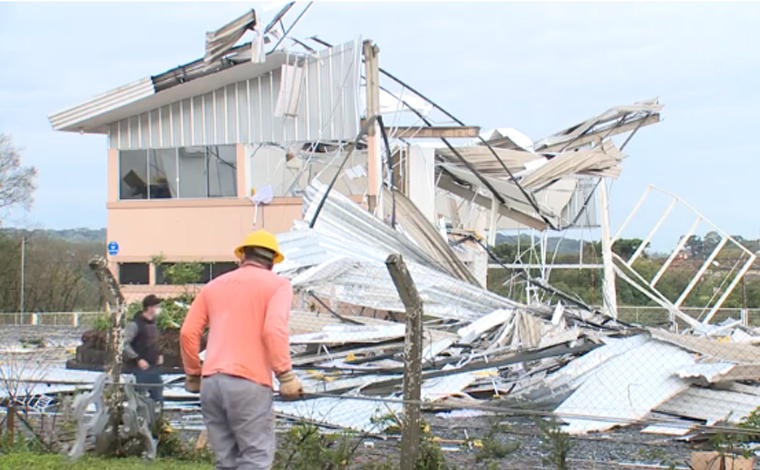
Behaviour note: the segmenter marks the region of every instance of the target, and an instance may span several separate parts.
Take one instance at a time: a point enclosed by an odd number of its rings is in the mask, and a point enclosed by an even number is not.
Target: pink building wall
[[[255,206],[247,196],[248,191],[245,171],[248,167],[243,145],[237,145],[237,199],[176,199],[119,201],[119,170],[118,149],[108,150],[108,215],[107,240],[119,243],[119,254],[108,257],[112,272],[118,275],[118,263],[131,262],[148,263],[153,256],[162,254],[167,262],[195,261],[208,262],[235,261],[234,249],[250,231],[263,228],[277,234],[292,229],[294,220],[301,220],[302,198],[275,198],[272,203],[260,206],[254,225]],[[130,302],[150,293],[167,295],[183,291],[180,286],[123,286],[123,292]],[[155,268],[151,267],[151,285],[155,280]]]

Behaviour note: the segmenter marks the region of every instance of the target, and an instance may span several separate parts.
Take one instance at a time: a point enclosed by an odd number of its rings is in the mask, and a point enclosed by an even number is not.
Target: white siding
[[[309,56],[306,61],[297,117],[275,117],[274,113],[281,80],[281,73],[279,69],[260,76],[221,87],[211,92],[179,102],[109,125],[110,147],[119,149],[158,148],[240,143],[249,144],[312,141],[352,140],[359,131],[359,82],[361,63],[361,41],[357,40],[318,52],[319,60]],[[291,62],[304,60],[294,56]]]

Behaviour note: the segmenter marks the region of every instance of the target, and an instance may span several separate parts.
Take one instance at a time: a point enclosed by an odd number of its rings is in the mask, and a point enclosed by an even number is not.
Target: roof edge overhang
[[[96,96],[86,101],[47,116],[54,131],[77,132],[95,134],[108,134],[108,125],[130,117],[137,116],[181,100],[204,94],[231,84],[260,76],[277,69],[287,62],[288,53],[277,51],[267,55],[265,63],[241,62],[215,72],[157,92],[153,77],[144,78]]]

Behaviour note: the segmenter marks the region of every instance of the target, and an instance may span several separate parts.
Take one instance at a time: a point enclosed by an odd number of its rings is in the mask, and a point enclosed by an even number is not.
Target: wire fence
[[[88,328],[93,326],[99,317],[107,315],[107,312],[38,312],[32,313],[26,312],[24,313],[0,313],[0,325],[27,326],[62,326],[80,328]]]

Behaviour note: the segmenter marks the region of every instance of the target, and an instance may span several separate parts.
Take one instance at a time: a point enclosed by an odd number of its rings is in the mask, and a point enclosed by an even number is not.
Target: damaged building
[[[713,321],[718,310],[753,263],[756,256],[690,206],[697,220],[688,235],[704,222],[721,234],[721,241],[678,298],[666,298],[656,286],[683,247],[681,243],[654,277],[638,271],[635,262],[680,199],[676,196],[634,254],[625,260],[610,249],[639,209],[639,203],[617,232],[611,231],[606,181],[620,177],[627,143],[645,127],[658,123],[663,106],[655,99],[615,107],[535,142],[511,127],[486,131],[462,122],[433,101],[379,66],[379,47],[359,38],[333,46],[318,38],[294,39],[274,21],[264,26],[253,11],[208,36],[206,56],[189,64],[131,83],[49,116],[55,130],[108,135],[108,258],[128,298],[174,292],[155,257],[166,263],[202,261],[205,282],[234,268],[233,246],[248,232],[261,227],[276,233],[286,259],[276,270],[290,280],[297,295],[290,324],[293,362],[312,400],[274,405],[281,417],[374,433],[385,431],[375,418],[400,410],[406,311],[384,263],[390,254],[402,254],[424,304],[422,399],[427,405],[464,409],[488,406],[516,414],[527,408],[556,413],[569,433],[603,432],[616,427],[638,425],[642,433],[683,434],[722,422],[736,423],[760,405],[757,332],[742,320]],[[524,271],[528,284],[543,295],[524,303],[488,291],[486,282],[489,263],[497,262],[490,252],[499,230],[563,231],[581,226],[601,229],[605,304],[592,307]],[[681,306],[722,248],[735,245],[740,257],[699,318],[682,312]],[[670,314],[665,328],[647,328],[618,320],[615,282],[628,282]],[[166,395],[178,409],[197,409],[197,397],[185,394],[169,375]],[[252,41],[236,45],[249,30]]]

